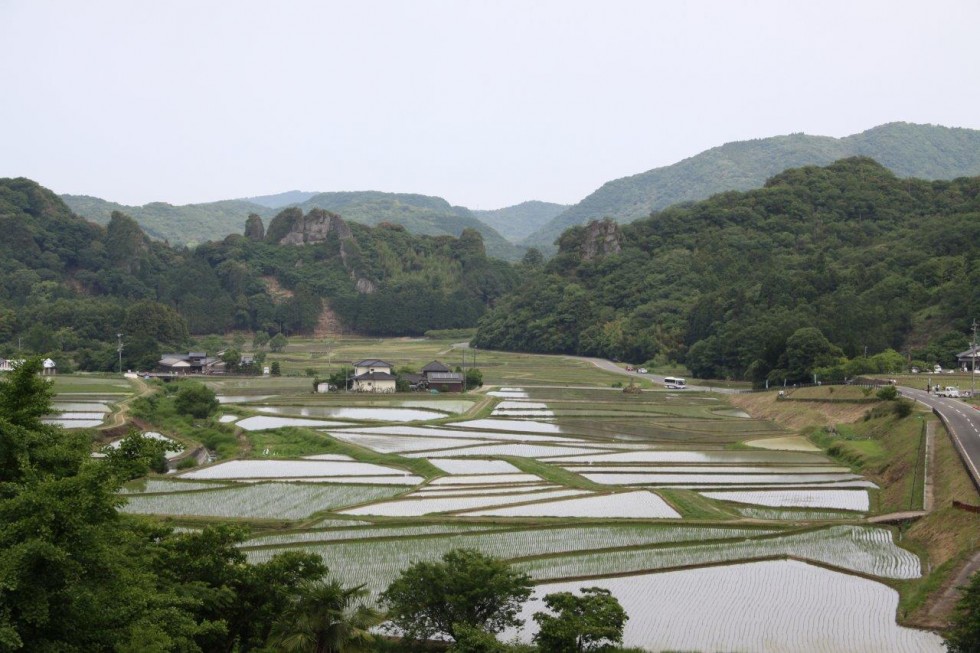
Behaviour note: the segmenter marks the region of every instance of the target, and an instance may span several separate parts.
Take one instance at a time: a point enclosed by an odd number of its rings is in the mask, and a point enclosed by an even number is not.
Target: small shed
[[[46,358],[42,363],[42,375],[47,376],[54,376],[57,371],[57,366],[54,360],[50,358]]]

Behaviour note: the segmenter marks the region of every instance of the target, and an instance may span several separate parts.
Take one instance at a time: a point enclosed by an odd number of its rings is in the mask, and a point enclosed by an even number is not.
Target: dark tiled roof
[[[450,368],[441,362],[437,360],[431,362],[422,368],[423,374],[437,372],[451,372],[451,368]]]
[[[395,376],[391,374],[383,372],[371,372],[352,377],[357,382],[365,381],[396,380]]]
[[[393,365],[387,362],[377,359],[365,359],[352,364],[356,367],[384,367],[393,368]]]

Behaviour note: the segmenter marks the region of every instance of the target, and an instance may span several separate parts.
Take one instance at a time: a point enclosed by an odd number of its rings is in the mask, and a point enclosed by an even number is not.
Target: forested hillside
[[[697,376],[800,380],[804,369],[793,356],[809,348],[809,363],[832,364],[840,357],[893,349],[916,358],[950,364],[950,353],[965,347],[968,322],[980,312],[980,177],[944,181],[903,180],[869,158],[851,158],[829,166],[792,169],[772,177],[761,190],[723,193],[698,203],[676,206],[621,227],[609,222],[571,228],[560,237],[560,252],[482,319],[474,344],[481,347],[543,352],[589,354],[635,361],[683,361]]]
[[[758,188],[771,176],[789,168],[807,165],[826,165],[838,159],[855,156],[869,156],[900,176],[928,179],[951,179],[962,176],[980,176],[980,131],[976,130],[904,123],[890,123],[842,139],[797,134],[725,144],[674,164],[609,182],[526,238],[522,243],[549,253],[554,252],[554,240],[568,227],[608,216],[624,224],[679,202],[702,200],[718,192]]]
[[[492,257],[508,260],[517,260],[523,254],[523,250],[509,242],[494,229],[479,220],[467,208],[451,206],[444,198],[416,194],[388,193],[372,191],[318,193],[297,206],[304,210],[319,208],[340,214],[345,220],[373,226],[385,222],[404,226],[410,233],[426,235],[446,235],[459,236],[464,229],[473,229],[481,233],[488,253]]]
[[[229,234],[241,233],[248,214],[255,214],[267,220],[273,217],[278,209],[294,205],[305,211],[320,208],[339,214],[346,220],[372,226],[386,222],[403,226],[412,234],[458,236],[466,229],[473,229],[481,233],[489,256],[511,261],[519,259],[525,250],[509,242],[494,229],[479,220],[466,208],[452,206],[443,198],[412,194],[399,194],[370,191],[354,192],[312,193],[292,191],[276,195],[178,206],[157,202],[141,206],[127,206],[88,196],[65,195],[61,198],[78,215],[103,225],[107,224],[113,212],[123,213],[136,220],[148,235],[178,245],[194,246],[210,240],[220,240]]]
[[[153,238],[167,241],[172,244],[193,246],[209,240],[217,240],[241,230],[246,216],[253,212],[267,218],[274,215],[275,211],[260,204],[241,200],[227,200],[208,203],[177,206],[162,202],[155,202],[141,206],[128,206],[90,196],[76,195],[64,195],[60,197],[74,213],[98,224],[107,225],[114,212],[120,212],[136,220],[144,231]]]
[[[516,205],[494,210],[473,210],[472,212],[479,220],[495,229],[511,242],[519,242],[570,207],[566,205],[537,201],[528,201]]]
[[[284,209],[265,229],[259,217],[250,218],[250,237],[235,235],[188,250],[149,239],[132,218],[115,211],[105,227],[77,218],[57,196],[28,179],[1,179],[0,188],[0,320],[0,356],[10,356],[19,351],[50,355],[58,360],[60,368],[104,369],[114,367],[116,334],[124,334],[126,367],[145,367],[155,361],[161,350],[185,347],[189,336],[237,329],[310,334],[327,305],[346,329],[368,334],[420,334],[429,329],[470,327],[498,296],[514,287],[517,274],[508,263],[487,258],[479,232],[465,229],[460,238],[415,236],[396,224],[373,228],[348,222],[323,210]]]

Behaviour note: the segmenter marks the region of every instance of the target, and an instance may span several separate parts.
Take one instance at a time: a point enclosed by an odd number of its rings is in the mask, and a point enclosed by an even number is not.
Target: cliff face
[[[278,242],[284,245],[300,245],[324,241],[331,232],[335,233],[341,241],[352,239],[352,233],[349,226],[339,215],[320,209],[313,209],[307,215],[296,218],[292,223],[289,230]]]
[[[581,254],[583,261],[590,261],[610,255],[620,253],[622,249],[622,233],[618,224],[610,218],[606,218],[600,221],[593,221],[585,227],[586,232],[581,248]]]
[[[357,247],[350,227],[339,215],[322,209],[313,209],[305,216],[300,209],[292,207],[280,213],[270,225],[265,238],[281,245],[302,246],[326,241],[330,234],[334,234],[340,243],[340,259],[355,285],[357,292],[361,294],[371,294],[377,290],[375,283],[359,274],[351,261],[357,258],[351,256],[351,249],[356,251]]]

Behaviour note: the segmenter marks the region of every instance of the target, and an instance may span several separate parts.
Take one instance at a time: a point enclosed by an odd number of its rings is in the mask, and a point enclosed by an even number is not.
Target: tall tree
[[[522,605],[531,594],[531,580],[528,575],[514,570],[506,563],[471,549],[457,549],[449,552],[442,557],[441,562],[418,562],[407,569],[380,595],[381,604],[387,609],[389,621],[411,639],[427,639],[440,634],[456,637],[458,624],[463,624],[494,633],[524,623],[517,616]]]

